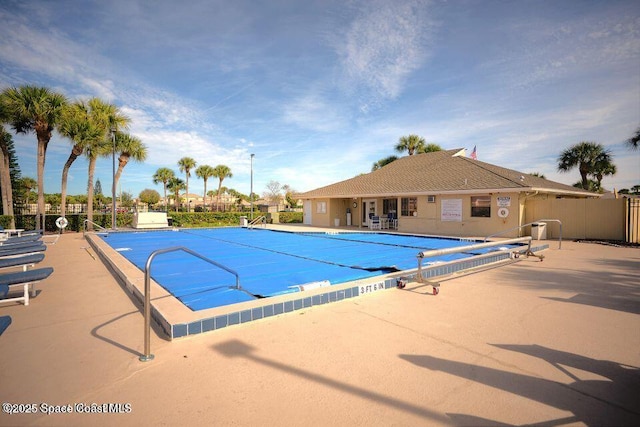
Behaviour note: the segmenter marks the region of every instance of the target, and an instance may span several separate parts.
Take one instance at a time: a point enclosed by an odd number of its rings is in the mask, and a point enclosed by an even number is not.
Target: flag
[[[471,154],[471,158],[474,160],[477,160],[477,156],[476,147],[475,145]]]

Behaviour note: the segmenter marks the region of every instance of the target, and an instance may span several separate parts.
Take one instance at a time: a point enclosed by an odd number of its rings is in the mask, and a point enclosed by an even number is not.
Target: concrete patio
[[[39,293],[27,307],[14,303],[0,304],[0,315],[10,315],[14,321],[0,338],[0,425],[360,425],[640,425],[640,249],[582,243],[549,241],[544,261],[527,257],[509,265],[443,279],[438,297],[431,295],[431,287],[414,283],[403,290],[391,289],[170,342],[155,330],[152,334],[153,362],[139,362],[138,357],[143,351],[143,318],[140,308],[98,258],[81,234],[67,233],[54,245],[48,247],[42,266],[53,266],[53,276],[38,285]],[[41,410],[70,409],[73,413],[44,415]],[[38,411],[32,414],[6,414],[5,409]],[[109,409],[111,413],[78,413]]]

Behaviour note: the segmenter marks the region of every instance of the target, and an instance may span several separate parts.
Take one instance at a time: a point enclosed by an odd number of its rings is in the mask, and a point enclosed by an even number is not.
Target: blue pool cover
[[[417,268],[417,254],[421,251],[468,245],[474,243],[453,239],[379,233],[298,233],[233,227],[210,229],[189,229],[177,231],[155,231],[111,233],[102,237],[104,241],[143,271],[148,258],[154,251],[171,247],[185,247],[238,273],[242,290],[235,289],[235,275],[182,251],[157,255],[151,267],[152,278],[192,310],[199,310],[299,291],[299,285],[327,280],[333,285],[392,272]],[[448,261],[487,252],[489,248],[468,253],[460,253],[438,257],[436,261]]]

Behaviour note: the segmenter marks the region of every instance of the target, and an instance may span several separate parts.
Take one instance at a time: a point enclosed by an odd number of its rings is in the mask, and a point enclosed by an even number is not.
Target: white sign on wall
[[[442,199],[441,204],[441,221],[455,221],[462,222],[462,199]]]
[[[500,207],[510,207],[511,205],[511,197],[509,196],[498,196],[497,199],[497,206]]]

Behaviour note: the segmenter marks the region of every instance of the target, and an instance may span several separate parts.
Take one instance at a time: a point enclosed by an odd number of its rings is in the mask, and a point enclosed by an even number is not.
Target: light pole
[[[255,155],[256,154],[252,154],[250,155],[251,161],[251,177],[250,192],[251,208],[251,212],[250,217],[252,222],[253,220],[253,159]]]
[[[112,229],[115,230],[116,228],[116,194],[115,173],[115,164],[116,142],[116,133],[117,129],[113,126],[111,129],[113,147],[112,158]]]

